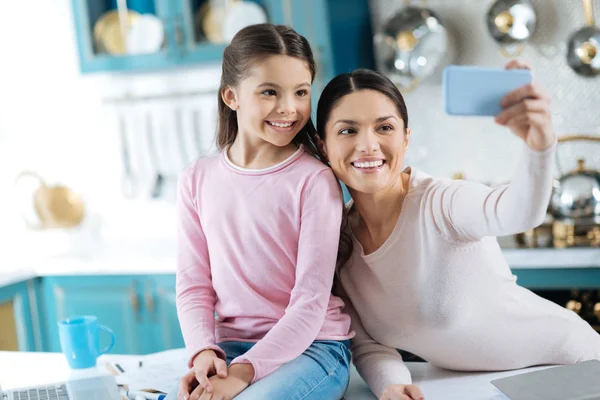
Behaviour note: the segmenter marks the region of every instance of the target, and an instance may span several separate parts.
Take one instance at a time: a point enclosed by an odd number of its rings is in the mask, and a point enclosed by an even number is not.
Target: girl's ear
[[[224,102],[231,110],[236,111],[239,107],[239,105],[237,99],[237,95],[234,89],[229,87],[227,87],[222,90],[221,95],[222,98]]]
[[[404,149],[406,150],[409,144],[410,140],[410,136],[411,132],[410,128],[406,128],[405,139]]]
[[[315,133],[314,138],[315,142],[317,145],[318,149],[323,157],[328,161],[326,144],[325,143],[320,137],[318,133]]]

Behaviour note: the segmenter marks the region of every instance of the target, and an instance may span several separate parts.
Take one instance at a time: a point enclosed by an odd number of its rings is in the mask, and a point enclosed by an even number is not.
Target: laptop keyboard
[[[65,385],[52,385],[46,387],[36,388],[27,390],[15,391],[13,392],[13,396],[14,400],[70,400]]]

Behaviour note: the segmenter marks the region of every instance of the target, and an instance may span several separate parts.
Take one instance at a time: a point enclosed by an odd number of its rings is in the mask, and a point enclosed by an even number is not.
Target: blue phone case
[[[503,97],[510,92],[533,81],[531,71],[523,69],[506,70],[499,68],[487,68],[475,66],[460,66],[452,65],[445,68],[443,74],[443,95],[445,112],[450,115],[477,116],[495,116],[502,111],[500,104]]]

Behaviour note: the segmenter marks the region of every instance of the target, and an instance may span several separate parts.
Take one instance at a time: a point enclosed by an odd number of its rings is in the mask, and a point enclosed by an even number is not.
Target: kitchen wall
[[[147,167],[142,172],[140,165],[135,166],[142,188],[134,201],[126,201],[121,193],[122,159],[120,137],[118,133],[117,112],[129,109],[153,109],[158,113],[168,112],[168,105],[156,101],[143,104],[112,103],[107,99],[119,99],[125,95],[138,96],[174,93],[201,93],[198,97],[173,102],[185,108],[185,102],[194,102],[203,113],[200,125],[204,142],[212,140],[214,134],[216,97],[220,68],[217,64],[187,69],[157,73],[110,75],[106,74],[80,75],[71,10],[71,0],[35,0],[27,2],[14,1],[3,4],[0,16],[0,47],[4,51],[0,67],[0,230],[0,248],[4,247],[4,252],[19,245],[29,247],[36,236],[26,230],[21,220],[20,210],[29,211],[30,198],[21,198],[13,183],[16,176],[25,169],[39,172],[50,183],[66,184],[84,197],[88,213],[95,224],[101,224],[108,235],[136,237],[143,229],[144,235],[164,235],[172,232],[173,203],[148,201],[153,179]],[[138,139],[143,132],[132,132],[132,157],[139,160],[148,154]],[[165,119],[156,127],[165,138],[171,133]],[[47,242],[50,235],[46,233],[40,241]],[[65,242],[61,237],[56,243]]]
[[[71,12],[71,2],[67,0],[6,1],[0,14],[0,48],[4,51],[0,68],[0,236],[10,240],[1,243],[19,243],[22,248],[32,246],[31,236],[22,225],[19,211],[30,200],[17,197],[12,184],[16,175],[26,169],[37,171],[51,183],[58,182],[68,185],[83,195],[93,221],[101,221],[105,235],[134,237],[142,235],[166,236],[172,233],[173,208],[171,203],[149,201],[148,195],[139,195],[136,201],[125,201],[121,191],[122,161],[116,113],[120,108],[105,100],[126,94],[139,95],[178,92],[202,92],[198,99],[191,99],[203,112],[201,130],[205,143],[211,141],[214,130],[214,92],[218,83],[219,65],[214,65],[159,73],[111,75],[102,74],[81,76],[78,67]],[[406,96],[413,135],[407,162],[435,175],[449,176],[460,171],[473,180],[496,183],[508,180],[521,142],[503,128],[495,126],[491,119],[448,117],[442,111],[440,78],[434,78]],[[554,125],[558,134],[581,133],[600,133],[600,113],[597,104],[600,99],[600,78],[586,79],[576,76],[566,65],[564,56],[568,34],[583,25],[583,10],[578,0],[535,0],[534,4],[539,14],[538,28],[531,44],[525,49],[524,58],[532,62],[538,79],[552,93]],[[461,0],[429,0],[428,4],[450,25],[457,37],[458,55],[457,63],[499,66],[506,62],[488,35],[484,23],[485,10],[491,1]],[[572,166],[574,155],[586,155],[590,164],[600,167],[600,152],[594,145],[563,145],[564,167]],[[403,3],[398,0],[372,0],[372,14],[375,30]],[[151,185],[153,177],[145,171],[144,185]],[[135,145],[134,152],[144,154],[145,148]],[[169,135],[171,129],[165,125],[161,130]]]
[[[405,94],[412,133],[412,140],[408,162],[434,175],[449,176],[456,172],[463,172],[467,179],[493,183],[503,182],[510,178],[513,163],[519,151],[520,142],[507,129],[495,125],[492,118],[452,117],[443,114],[441,77],[435,77],[412,92]],[[586,79],[576,75],[566,64],[566,44],[570,33],[585,25],[582,2],[574,0],[532,0],[538,16],[537,28],[530,44],[526,47],[522,58],[533,64],[536,79],[552,94],[553,123],[557,134],[588,133],[600,134],[600,77]],[[507,60],[499,52],[487,31],[485,16],[492,0],[427,0],[426,4],[446,22],[456,38],[457,50],[456,64],[470,64],[501,67]],[[586,143],[560,144],[559,159],[564,170],[575,167],[575,158],[580,155],[585,156],[588,164],[600,169],[600,144]],[[374,29],[381,27],[405,2],[397,0],[370,0]],[[596,16],[600,18],[600,4],[595,2]],[[416,6],[423,2],[413,1]]]

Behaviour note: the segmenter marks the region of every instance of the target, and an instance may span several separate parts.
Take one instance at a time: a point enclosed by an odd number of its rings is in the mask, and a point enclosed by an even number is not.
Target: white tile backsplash
[[[455,117],[448,116],[443,112],[441,74],[425,82],[413,92],[405,93],[412,133],[412,142],[408,152],[407,162],[434,175],[451,177],[455,172],[463,172],[467,179],[492,183],[504,182],[510,178],[521,142],[506,129],[495,124],[491,118]],[[575,74],[566,64],[566,43],[570,34],[584,24],[582,2],[575,0],[532,0],[538,16],[537,28],[530,43],[525,47],[522,58],[531,63],[534,69],[536,78],[552,95],[553,126],[559,135],[582,133],[600,135],[600,77],[584,78]],[[425,2],[450,28],[457,40],[457,56],[454,63],[501,67],[509,60],[502,56],[487,31],[485,15],[492,0],[429,0]],[[573,169],[577,156],[585,156],[590,165],[600,169],[600,145],[587,143],[560,144],[559,152],[564,169]],[[403,7],[404,2],[396,0],[371,0],[372,19],[375,32],[398,10]],[[600,15],[600,7],[596,4],[597,15]],[[412,1],[417,6],[424,2]]]

